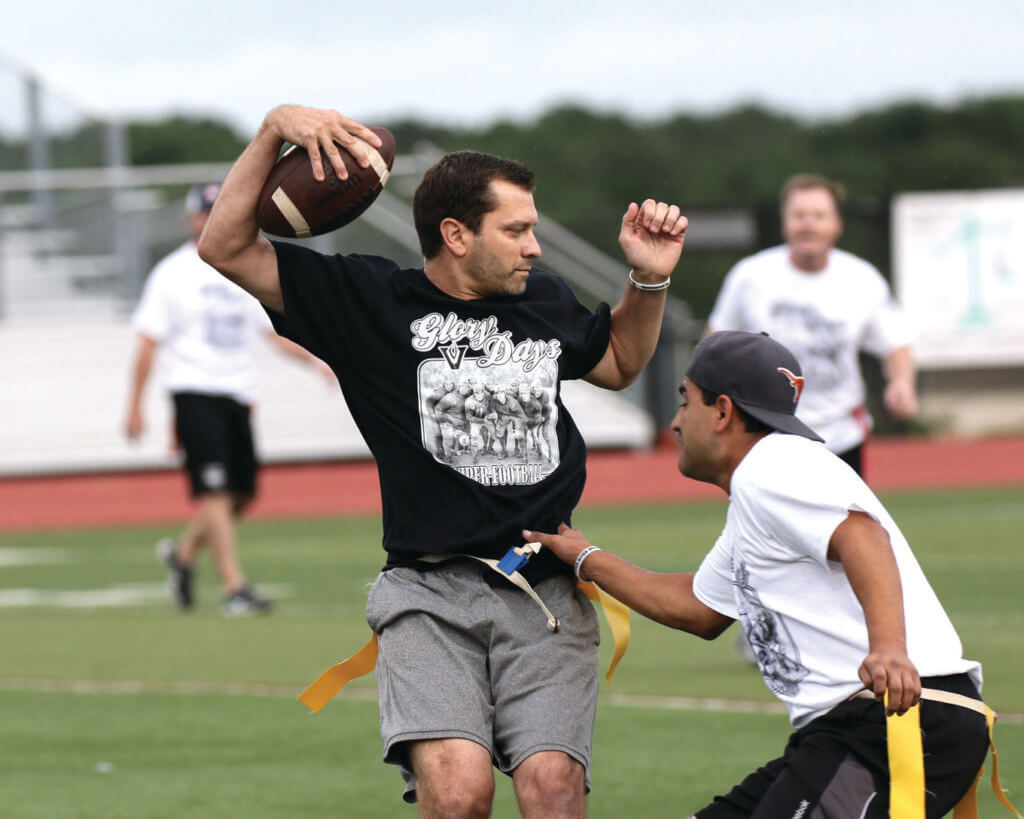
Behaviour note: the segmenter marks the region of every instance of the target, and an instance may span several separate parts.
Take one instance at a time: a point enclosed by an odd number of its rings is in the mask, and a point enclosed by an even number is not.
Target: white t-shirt
[[[826,558],[830,537],[853,509],[875,518],[889,535],[902,583],[908,654],[922,677],[969,672],[981,690],[981,665],[963,658],[960,639],[899,529],[873,493],[849,466],[827,451],[823,445],[795,435],[771,433],[756,444],[733,473],[726,526],[694,577],[694,593],[704,604],[724,615],[741,621],[767,685],[787,707],[792,724],[797,728],[825,713],[862,688],[857,669],[870,651],[863,611],[840,564]]]
[[[824,270],[810,274],[793,267],[787,247],[782,245],[759,252],[738,262],[727,274],[708,323],[712,330],[764,331],[791,350],[800,363],[806,380],[796,415],[824,438],[830,451],[841,453],[862,443],[871,420],[863,410],[865,392],[858,361],[859,350],[881,357],[910,342],[909,329],[884,279],[874,266],[847,252],[833,248]]]
[[[161,381],[169,392],[193,392],[230,396],[243,403],[252,403],[256,379],[254,351],[259,335],[273,331],[269,319],[257,300],[200,259],[195,243],[188,242],[160,261],[151,272],[132,318],[132,325],[135,330],[159,343],[159,365]]]

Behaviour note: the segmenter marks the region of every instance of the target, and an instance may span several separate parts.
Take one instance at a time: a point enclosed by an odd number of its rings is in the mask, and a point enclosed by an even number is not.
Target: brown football
[[[357,218],[374,202],[386,183],[395,159],[395,139],[389,130],[379,127],[371,127],[383,142],[372,158],[370,167],[360,167],[353,156],[344,148],[340,150],[348,175],[348,179],[340,180],[325,156],[325,181],[319,182],[314,179],[308,154],[303,147],[293,146],[281,156],[265,182],[258,201],[257,219],[261,229],[272,235],[289,238],[301,238],[320,235],[336,230]]]

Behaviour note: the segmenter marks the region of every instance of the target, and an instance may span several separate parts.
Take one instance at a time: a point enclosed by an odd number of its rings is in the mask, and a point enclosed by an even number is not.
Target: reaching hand
[[[635,277],[644,283],[656,283],[670,276],[680,257],[688,224],[687,218],[681,215],[679,207],[648,199],[641,204],[631,203],[623,217],[619,240],[629,265],[633,268]]]
[[[129,441],[134,442],[140,438],[145,428],[145,421],[140,407],[134,405],[130,407],[124,423],[124,432]]]
[[[549,534],[527,530],[523,530],[523,537],[529,542],[538,542],[551,551],[561,560],[572,566],[580,552],[591,544],[586,539],[582,532],[571,528],[562,522],[558,528],[558,534]]]
[[[898,420],[909,420],[917,414],[918,406],[916,392],[912,382],[894,379],[886,386],[884,394],[884,403],[887,411]]]
[[[381,140],[368,127],[333,110],[310,108],[298,106],[278,106],[267,115],[265,125],[273,130],[281,139],[304,148],[309,155],[315,180],[323,181],[325,177],[323,161],[325,156],[333,167],[339,179],[348,178],[339,150],[339,146],[347,149],[362,167],[369,167],[370,161],[367,144],[377,148],[381,147]]]
[[[877,700],[884,701],[887,692],[886,716],[894,714],[902,715],[920,700],[921,688],[921,681],[917,670],[904,651],[896,650],[880,651],[871,652],[864,660],[858,670],[860,678],[866,688],[874,693]]]

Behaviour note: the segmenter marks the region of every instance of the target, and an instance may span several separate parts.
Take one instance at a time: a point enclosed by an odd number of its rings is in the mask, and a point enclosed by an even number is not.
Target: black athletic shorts
[[[177,436],[185,455],[185,468],[190,478],[192,498],[215,492],[226,492],[243,496],[253,496],[256,490],[256,474],[258,468],[250,422],[250,407],[228,397],[195,393],[174,393],[175,425]]]
[[[794,817],[809,819],[884,819],[889,816],[889,778],[884,707],[879,703],[865,699],[848,700],[791,735],[782,757],[769,762],[723,796],[717,796],[711,804],[696,813],[698,819],[776,819]],[[977,775],[989,747],[985,716],[962,706],[922,700],[920,710],[923,742],[927,819],[945,816],[967,791]],[[980,700],[977,690],[966,674],[922,679],[923,687],[945,690]]]
[[[861,478],[865,478],[864,467],[864,444],[860,444],[836,455],[854,469]]]

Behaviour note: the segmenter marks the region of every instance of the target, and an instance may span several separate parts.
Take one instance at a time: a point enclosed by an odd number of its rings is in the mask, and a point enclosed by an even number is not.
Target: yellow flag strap
[[[366,675],[375,669],[378,651],[377,634],[373,634],[367,644],[351,657],[326,669],[299,695],[298,700],[315,712],[319,712],[341,689],[354,679]],[[577,585],[586,597],[601,607],[613,635],[615,649],[605,678],[610,682],[618,664],[628,648],[630,633],[629,608],[599,588],[596,584],[579,581]],[[545,606],[541,604],[550,622],[553,618]],[[538,601],[535,592],[529,590]]]
[[[314,712],[318,712],[346,685],[353,680],[369,673],[375,669],[378,651],[378,638],[374,632],[368,643],[353,656],[328,668],[298,697],[299,701],[306,705]]]
[[[630,611],[628,607],[607,593],[594,583],[590,582],[578,581],[577,586],[588,599],[599,604],[604,612],[605,618],[612,632],[614,643],[614,652],[606,676],[606,681],[611,682],[615,669],[624,655],[628,647],[630,638]]]
[[[991,787],[997,799],[1015,816],[1021,819],[1021,815],[1007,797],[1000,781],[997,749],[994,740],[994,728],[997,717],[996,713],[987,706],[983,706],[988,730],[989,743],[992,754],[992,768]],[[981,766],[972,786],[954,809],[954,819],[978,819],[976,795],[977,786],[984,772],[984,766]]]
[[[902,716],[892,715],[886,719],[890,777],[890,816],[894,819],[925,819],[924,794],[924,772],[919,705],[916,705]],[[985,716],[993,764],[991,783],[992,789],[998,800],[1015,816],[1021,819],[1021,815],[1009,801],[1001,785],[998,770],[998,756],[994,739],[995,712],[981,701],[935,689],[922,689],[921,699],[957,705],[977,711]],[[954,808],[953,819],[978,819],[977,800],[977,786],[985,769],[982,765],[971,787]]]
[[[889,814],[892,819],[925,819],[925,784],[919,703],[900,716],[892,715],[886,719],[890,781],[890,805]],[[888,702],[888,691],[884,697]]]

